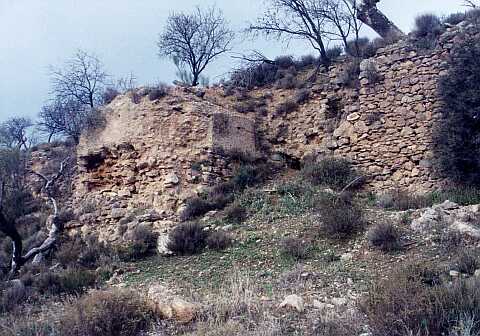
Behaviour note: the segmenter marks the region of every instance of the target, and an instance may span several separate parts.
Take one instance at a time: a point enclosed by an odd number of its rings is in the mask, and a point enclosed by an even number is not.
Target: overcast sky
[[[169,60],[162,60],[157,57],[156,40],[170,12],[175,11],[190,11],[194,5],[215,5],[221,8],[235,30],[240,31],[261,12],[264,0],[0,0],[0,121],[12,116],[25,116],[36,117],[41,107],[48,98],[49,84],[48,65],[60,65],[79,48],[95,53],[103,62],[109,74],[116,78],[133,73],[136,77],[139,84],[147,84],[161,81],[169,83],[175,79],[175,69]],[[422,13],[432,12],[442,15],[465,10],[461,5],[462,0],[383,0],[379,6],[387,15],[405,31],[411,30],[415,16]],[[258,49],[271,58],[281,54],[304,55],[312,52],[307,45],[298,42],[290,44],[288,48],[279,42],[258,40],[243,40],[238,38],[234,45],[234,52],[242,52]],[[214,82],[229,71],[236,62],[226,55],[207,68],[206,75]]]

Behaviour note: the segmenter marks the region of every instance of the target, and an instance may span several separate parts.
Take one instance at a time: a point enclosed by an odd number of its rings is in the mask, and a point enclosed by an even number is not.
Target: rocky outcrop
[[[450,201],[445,201],[444,203],[436,205],[423,211],[420,216],[412,221],[411,226],[412,230],[429,233],[446,229],[475,238],[480,238],[480,205],[464,206],[460,206],[457,204]]]

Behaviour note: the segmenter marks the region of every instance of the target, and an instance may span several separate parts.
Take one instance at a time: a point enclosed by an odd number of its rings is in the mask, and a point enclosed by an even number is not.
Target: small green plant
[[[224,218],[227,222],[239,224],[246,220],[247,218],[247,213],[246,209],[239,204],[235,203],[234,203],[225,209],[224,214]]]

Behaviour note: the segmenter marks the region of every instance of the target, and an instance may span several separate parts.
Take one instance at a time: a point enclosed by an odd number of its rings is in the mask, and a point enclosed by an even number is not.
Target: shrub
[[[26,292],[25,287],[22,282],[18,281],[8,282],[0,282],[0,314],[11,311],[18,305],[26,298]]]
[[[354,169],[349,161],[339,158],[329,157],[331,158],[324,158],[317,162],[313,162],[305,164],[301,171],[301,175],[304,180],[314,185],[321,186],[327,186],[336,190],[340,190],[352,182],[358,180],[358,183],[354,183],[352,187],[358,187],[360,184],[360,176]]]
[[[366,68],[364,72],[369,84],[374,85],[378,83],[381,79],[381,76],[378,71],[374,63],[372,62],[368,62],[366,66]]]
[[[152,250],[156,248],[157,241],[158,235],[152,232],[149,228],[144,225],[139,225],[131,232],[131,236],[129,237],[129,241],[126,246],[121,246],[117,248],[117,253],[120,259],[124,261],[132,261],[139,260],[144,258],[150,254]]]
[[[453,13],[446,17],[442,20],[443,22],[444,23],[452,25],[456,25],[464,21],[467,17],[468,16],[464,13],[458,12],[460,13]]]
[[[255,110],[256,104],[255,106],[255,101],[251,100],[246,100],[248,101],[239,102],[234,105],[234,108],[237,112],[242,113],[254,112]]]
[[[306,259],[309,251],[307,243],[303,240],[298,238],[285,238],[281,243],[281,250],[282,254],[286,255],[293,258],[297,260]]]
[[[281,78],[276,81],[275,86],[278,89],[288,89],[288,90],[296,88],[299,84],[295,73],[287,73],[283,75],[281,75]]]
[[[358,60],[351,60],[344,69],[343,71],[340,75],[340,81],[345,85],[348,87],[355,88],[359,86],[360,64]]]
[[[232,245],[232,239],[230,235],[224,231],[216,231],[208,235],[206,242],[206,243],[209,249],[219,251],[224,250]]]
[[[380,249],[386,252],[396,250],[400,248],[400,235],[398,231],[395,226],[389,223],[381,223],[376,225],[369,230],[367,235],[369,243],[372,246]]]
[[[400,189],[396,189],[379,196],[378,201],[378,206],[388,209],[400,211],[404,211],[412,209],[419,209],[427,207],[433,205],[429,198],[424,195],[416,194],[406,191]]]
[[[415,335],[423,336],[432,335],[451,335],[454,330],[459,327],[458,323],[468,318],[473,318],[471,336],[479,333],[480,295],[480,280],[477,278],[463,279],[455,281],[451,284],[446,283],[425,281],[425,274],[419,273],[419,267],[415,268],[402,269],[394,273],[387,279],[378,281],[369,291],[365,301],[362,305],[362,309],[367,316],[373,336],[388,335],[394,336]]]
[[[471,250],[463,249],[455,259],[452,266],[453,268],[461,273],[466,274],[473,275],[479,267],[478,256]]]
[[[216,209],[223,209],[227,205],[232,202],[233,202],[234,198],[233,193],[235,189],[234,183],[230,182],[224,182],[212,187],[208,193],[208,198],[210,205]]]
[[[114,88],[110,87],[107,87],[104,92],[102,96],[103,104],[106,105],[110,104],[120,93],[119,91]]]
[[[425,15],[418,16],[415,20],[415,26],[413,34],[416,39],[415,43],[418,48],[423,49],[431,49],[435,48],[438,37],[442,34],[442,29],[441,21],[439,17],[433,14],[423,14]]]
[[[480,133],[480,91],[478,87],[480,80],[480,38],[465,38],[454,46],[449,62],[449,72],[439,80],[439,93],[444,105],[442,112],[443,118],[435,130],[434,141],[435,145],[434,150],[437,167],[441,175],[447,177],[461,186],[480,187],[480,144],[478,140]]]
[[[318,212],[320,216],[321,225],[320,226],[322,233],[333,239],[346,239],[363,230],[366,224],[361,208],[345,197],[329,195],[319,199],[318,204]]]
[[[298,104],[295,100],[289,99],[287,99],[282,103],[277,106],[275,110],[275,116],[284,116],[298,109]]]
[[[56,295],[64,293],[73,294],[81,294],[89,287],[95,284],[96,280],[96,277],[94,272],[73,267],[59,272],[55,272],[47,270],[40,271],[38,275],[33,278],[32,286],[36,288],[41,294],[51,294]]]
[[[157,85],[157,86],[149,88],[148,91],[148,97],[150,101],[154,101],[164,97],[167,95],[168,95],[170,88],[165,84],[161,83]]]
[[[326,54],[329,60],[332,61],[336,60],[339,56],[340,57],[343,51],[343,49],[339,46],[336,46],[329,48],[326,50]]]
[[[209,202],[199,197],[195,197],[188,199],[185,208],[182,212],[180,216],[181,221],[187,221],[201,216],[214,209],[213,205]]]
[[[237,190],[241,191],[248,187],[252,187],[261,182],[262,182],[265,177],[264,175],[265,171],[264,171],[262,166],[242,165],[237,170],[234,176],[231,180]]]
[[[81,336],[124,336],[137,335],[147,327],[150,317],[150,313],[145,302],[134,292],[117,290],[109,291],[101,291],[97,290],[90,293],[82,298],[78,301],[67,308],[60,318],[60,335]]]
[[[310,98],[310,90],[306,89],[299,89],[295,94],[295,99],[294,97],[295,102],[299,105],[305,104]]]
[[[303,56],[295,63],[296,67],[300,69],[308,67],[315,66],[318,64],[318,58],[312,55],[307,55]]]
[[[233,223],[237,223],[237,224],[241,223],[247,219],[247,213],[246,209],[241,206],[241,205],[234,203],[225,209],[224,217],[226,221]]]
[[[203,226],[196,222],[188,222],[186,223],[182,223],[176,226],[169,235],[169,239],[168,248],[173,252],[180,255],[189,255],[199,253],[205,248],[208,234],[204,229]]]

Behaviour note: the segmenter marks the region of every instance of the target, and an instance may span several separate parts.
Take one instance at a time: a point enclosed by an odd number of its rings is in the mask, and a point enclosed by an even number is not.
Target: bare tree
[[[64,68],[52,68],[51,73],[51,78],[53,89],[51,93],[57,100],[68,101],[74,101],[82,105],[86,105],[93,108],[102,102],[101,97],[107,77],[102,64],[97,57],[79,49],[72,58],[66,62]]]
[[[92,118],[98,115],[97,107],[103,103],[103,96],[105,89],[107,75],[103,68],[102,64],[97,57],[79,49],[72,58],[68,60],[63,68],[53,68],[51,72],[52,90],[51,92],[52,98],[49,104],[45,105],[40,112],[40,123],[41,130],[48,134],[49,142],[53,135],[59,135],[71,137],[77,144],[81,133],[86,127],[92,123]]]
[[[326,46],[329,33],[326,29],[328,24],[327,20],[323,14],[325,9],[324,2],[319,0],[269,0],[270,6],[266,11],[263,16],[258,19],[256,23],[250,25],[249,31],[256,33],[261,33],[268,37],[284,38],[288,40],[294,38],[307,40],[320,55],[322,60],[328,62],[328,58],[326,50]]]
[[[29,143],[27,135],[28,129],[34,125],[30,118],[14,117],[0,124],[0,144],[8,148],[28,149]]]
[[[189,70],[191,77],[187,79],[190,80],[192,86],[197,86],[199,83],[200,76],[210,62],[218,56],[230,50],[230,46],[234,37],[234,33],[228,26],[222,12],[214,7],[212,7],[204,11],[197,7],[193,14],[175,13],[171,14],[167,22],[164,32],[160,35],[158,43],[159,53],[159,57],[166,57],[175,58],[179,69],[185,68]]]
[[[74,100],[65,100],[58,99],[42,107],[42,109],[39,115],[40,119],[39,126],[42,131],[48,134],[48,140],[49,142],[54,135],[59,135],[69,137],[74,140],[78,144],[82,131],[91,126],[95,121],[96,117],[99,113],[98,109],[93,109],[88,106],[83,105]]]
[[[51,249],[56,244],[60,234],[63,230],[63,224],[59,217],[58,205],[54,195],[54,189],[55,185],[65,172],[69,159],[68,157],[61,162],[57,173],[49,178],[44,175],[37,172],[31,172],[39,177],[43,182],[42,193],[48,200],[53,209],[53,214],[47,219],[47,226],[49,230],[47,238],[38,246],[31,249],[23,255],[23,249],[22,238],[12,221],[7,219],[3,207],[3,200],[6,183],[5,179],[0,182],[0,231],[12,240],[13,245],[10,271],[10,276],[14,275],[25,263],[32,259],[37,263],[41,260],[40,256]]]

